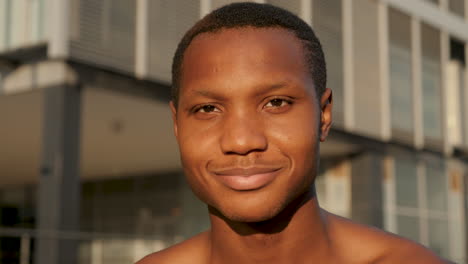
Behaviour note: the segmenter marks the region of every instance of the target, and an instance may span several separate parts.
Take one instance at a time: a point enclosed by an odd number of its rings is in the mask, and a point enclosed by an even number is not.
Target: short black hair
[[[261,28],[270,28],[274,27],[283,28],[294,33],[297,38],[302,41],[304,49],[306,62],[312,77],[318,98],[320,98],[326,87],[326,65],[323,51],[321,45],[312,28],[304,21],[294,14],[284,9],[268,4],[263,4],[247,2],[229,4],[213,11],[207,15],[188,30],[179,43],[173,58],[172,71],[172,89],[171,93],[173,102],[177,107],[179,98],[180,80],[182,72],[182,64],[185,51],[195,37],[203,33],[215,33],[223,29],[248,27]]]

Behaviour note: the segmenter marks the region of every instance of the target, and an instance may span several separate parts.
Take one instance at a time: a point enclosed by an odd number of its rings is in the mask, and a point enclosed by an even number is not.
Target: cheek
[[[206,127],[197,125],[196,130],[194,125],[187,122],[179,125],[179,131],[178,140],[181,160],[184,171],[184,173],[188,183],[195,194],[202,200],[206,202],[207,195],[203,191],[207,189],[208,181],[202,176],[208,162],[215,156],[219,154],[215,151],[220,148],[216,148],[216,135],[210,132],[211,130]]]
[[[270,126],[268,130],[270,133],[271,143],[277,146],[279,150],[290,159],[296,173],[300,175],[309,175],[316,166],[318,151],[318,126],[316,120],[312,115],[294,115],[294,116],[273,122],[270,122]]]
[[[195,122],[187,120],[178,124],[178,143],[181,154],[181,159],[190,162],[200,161],[210,156],[216,150],[215,146],[217,135],[212,132],[217,131],[216,130],[213,124],[206,123],[204,124],[199,124],[199,122]]]

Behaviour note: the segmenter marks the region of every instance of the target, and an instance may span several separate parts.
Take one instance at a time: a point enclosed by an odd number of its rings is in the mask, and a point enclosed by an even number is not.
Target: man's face
[[[316,174],[318,159],[318,141],[325,138],[331,122],[331,107],[325,104],[321,106],[317,100],[312,78],[306,66],[301,42],[288,30],[277,28],[241,28],[224,30],[214,33],[205,33],[196,37],[185,52],[180,83],[180,95],[177,109],[172,105],[175,131],[187,180],[198,197],[231,220],[247,222],[263,221],[274,217],[295,198],[309,190]],[[326,98],[321,101],[327,102],[330,91],[326,90]]]

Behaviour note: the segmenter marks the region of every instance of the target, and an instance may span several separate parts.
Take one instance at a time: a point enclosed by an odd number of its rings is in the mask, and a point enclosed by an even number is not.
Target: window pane
[[[389,17],[389,37],[390,43],[389,47],[390,71],[391,114],[392,134],[397,138],[412,141],[413,126],[412,77],[412,69],[411,64],[412,60],[411,51],[411,32],[410,17],[390,8]]]
[[[429,225],[428,227],[430,231],[429,234],[429,248],[439,255],[443,257],[449,257],[449,249],[450,243],[448,235],[448,219],[429,219]]]
[[[395,167],[396,201],[397,205],[400,206],[418,208],[418,189],[417,174],[416,163],[411,160],[395,159]]]
[[[430,141],[442,139],[442,128],[441,113],[442,109],[441,104],[441,73],[440,50],[440,35],[439,31],[425,24],[422,24],[422,76],[423,108],[423,124],[425,139]],[[430,144],[432,142],[425,142]]]
[[[449,11],[463,18],[465,14],[465,5],[464,1],[466,0],[449,0]]]
[[[333,98],[334,102],[333,107],[333,114],[334,124],[342,125],[344,124],[343,103],[343,52],[342,37],[343,33],[342,24],[342,9],[341,0],[329,0],[325,1],[319,0],[314,0],[312,7],[312,11],[313,27],[322,45],[325,55],[327,67],[327,87],[330,87],[333,91]]]
[[[436,210],[446,212],[447,210],[447,184],[446,177],[443,165],[441,162],[435,161],[426,164],[426,188],[427,206],[429,210]]]
[[[398,234],[414,241],[419,242],[419,218],[417,217],[401,215],[398,215],[397,218]]]

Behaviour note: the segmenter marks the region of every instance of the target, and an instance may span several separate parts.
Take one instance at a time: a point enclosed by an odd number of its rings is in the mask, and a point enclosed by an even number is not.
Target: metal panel
[[[149,1],[149,40],[149,73],[150,77],[169,83],[171,80],[171,71],[172,59],[178,43],[186,31],[198,20],[200,13],[200,5],[199,1],[187,0],[174,1],[164,0],[159,1]]]
[[[73,0],[71,6],[76,7],[70,10],[71,14],[78,12],[78,15],[71,15],[71,28],[72,34],[70,44],[71,46],[70,51],[71,57],[86,62],[116,69],[121,71],[130,72],[134,72],[135,26],[135,18],[136,6],[135,1],[121,0],[104,0],[100,1],[88,0]]]

